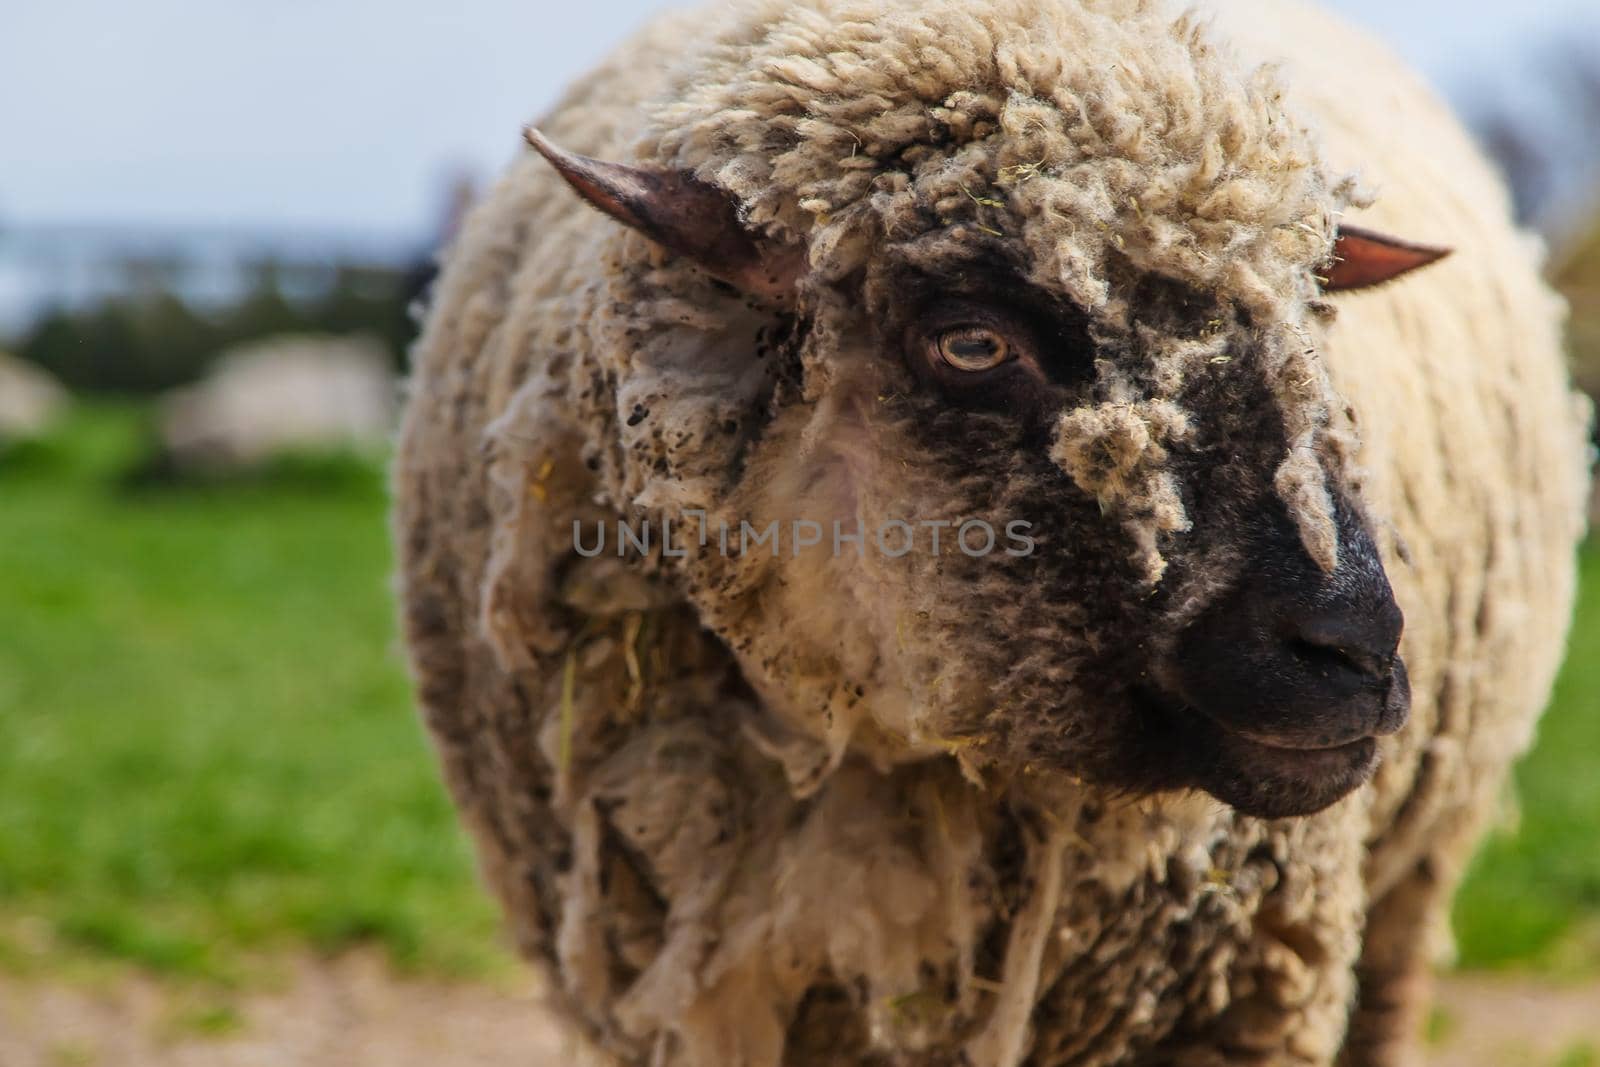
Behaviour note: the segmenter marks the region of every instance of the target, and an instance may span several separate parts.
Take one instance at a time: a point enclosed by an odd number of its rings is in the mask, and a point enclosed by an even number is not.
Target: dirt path
[[[513,989],[394,978],[374,956],[351,955],[332,962],[306,960],[291,964],[278,989],[231,1000],[174,990],[150,981],[132,980],[99,987],[0,980],[0,1067],[458,1067],[538,1067],[579,1063],[542,1012],[534,986]]]
[[[0,980],[0,1067],[503,1067],[578,1067],[582,1062],[542,1013],[534,986],[500,988],[395,978],[373,957],[355,955],[332,962],[302,961],[290,966],[279,988],[227,1003],[136,979],[100,987]],[[1440,1039],[1430,1050],[1430,1067],[1600,1067],[1600,986],[1556,986],[1520,979],[1472,976],[1448,978],[1441,989]]]
[[[1437,1039],[1431,1050],[1430,1067],[1600,1067],[1600,984],[1564,985],[1523,978],[1457,974],[1444,980],[1439,989]]]

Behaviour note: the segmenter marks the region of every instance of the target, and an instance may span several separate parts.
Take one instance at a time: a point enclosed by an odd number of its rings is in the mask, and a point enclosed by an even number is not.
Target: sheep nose
[[[1326,609],[1290,616],[1289,653],[1299,661],[1303,673],[1330,690],[1338,674],[1361,679],[1362,688],[1383,696],[1370,732],[1380,736],[1396,732],[1406,724],[1411,696],[1407,671],[1397,652],[1404,618],[1386,590],[1377,610],[1358,615],[1351,611],[1330,611]]]
[[[1398,651],[1404,620],[1372,539],[1352,513],[1341,514],[1339,564],[1332,573],[1324,573],[1303,554],[1290,528],[1263,542],[1233,591],[1198,616],[1178,639],[1171,676],[1182,698],[1192,709],[1247,740],[1278,748],[1301,749],[1333,748],[1400,730],[1411,707],[1409,681]]]
[[[1311,671],[1349,670],[1371,679],[1383,680],[1392,672],[1398,648],[1400,633],[1393,616],[1383,612],[1376,618],[1358,618],[1349,613],[1338,613],[1322,610],[1291,619],[1290,647],[1293,653],[1301,658]]]

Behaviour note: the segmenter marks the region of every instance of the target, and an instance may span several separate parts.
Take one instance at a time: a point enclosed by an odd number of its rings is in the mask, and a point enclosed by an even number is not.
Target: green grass
[[[1515,772],[1520,816],[1515,833],[1497,835],[1481,850],[1457,899],[1454,918],[1463,966],[1531,964],[1555,970],[1589,972],[1600,969],[1600,547],[1592,541],[1582,555],[1582,590],[1566,660],[1534,749]]]
[[[1562,1052],[1555,1060],[1552,1067],[1600,1067],[1600,1051],[1591,1043],[1585,1041],[1572,1045]]]
[[[468,854],[412,708],[393,628],[382,472],[369,462],[333,459],[286,461],[257,477],[228,484],[128,488],[122,477],[141,448],[141,416],[128,409],[90,409],[50,440],[0,452],[0,967],[32,969],[129,963],[160,974],[238,980],[273,950],[381,944],[399,965],[438,973],[479,974],[497,967],[495,920],[472,875]],[[1585,589],[1569,657],[1535,751],[1520,769],[1521,831],[1485,846],[1457,903],[1456,922],[1465,965],[1600,966],[1600,552],[1593,545],[1583,559]]]
[[[393,629],[382,470],[355,460],[289,463],[239,486],[124,488],[118,479],[142,440],[136,413],[104,410],[79,416],[55,439],[0,455],[0,963],[15,966],[109,956],[164,973],[232,979],[255,953],[288,944],[335,950],[361,942],[385,945],[398,964],[454,972],[478,972],[492,958],[494,920],[472,878],[470,860],[413,711]]]

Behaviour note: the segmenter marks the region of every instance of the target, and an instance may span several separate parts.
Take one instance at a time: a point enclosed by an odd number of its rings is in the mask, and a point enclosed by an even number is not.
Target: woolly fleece
[[[394,482],[405,624],[421,705],[455,797],[523,951],[543,966],[575,1027],[626,1064],[759,1066],[831,1064],[1298,1064],[1389,1063],[1405,1049],[1429,940],[1510,762],[1525,747],[1562,651],[1582,504],[1585,413],[1569,389],[1559,353],[1560,306],[1538,279],[1534,248],[1508,225],[1505,195],[1445,110],[1380,47],[1307,7],[1264,0],[1225,3],[1217,27],[1143,1],[811,0],[747,3],[661,18],[620,48],[538,124],[558,144],[600,158],[682,167],[734,194],[752,228],[809,249],[803,337],[792,319],[744,300],[578,203],[541,159],[521,158],[470,217],[447,257],[420,345]],[[1242,351],[1282,421],[1268,476],[1314,561],[1331,572],[1340,556],[1331,492],[1359,492],[1404,613],[1414,709],[1371,784],[1312,818],[1262,822],[1190,793],[1132,799],[1029,762],[1037,741],[1003,709],[1072,690],[1077,650],[1045,644],[992,692],[994,643],[973,637],[974,618],[1006,615],[1005,597],[950,602],[925,558],[816,566],[783,559],[576,557],[573,521],[761,517],[975,513],[993,494],[997,467],[967,478],[916,465],[894,379],[863,345],[863,315],[897,292],[884,264],[939,276],[954,256],[1007,247],[1030,279],[1092,314],[1098,336],[1144,357],[1095,363],[1091,400],[1059,415],[1047,456],[1095,506],[1083,535],[1117,542],[1131,574],[1162,592],[1166,627],[1178,627],[1246,565],[1202,538],[1169,455],[1215,415],[1184,403]],[[1314,279],[1342,216],[1456,250],[1413,280],[1327,305]],[[1164,330],[1139,281],[1155,276],[1231,310],[1217,330]],[[1029,621],[1042,634],[1077,626],[1077,604]]]

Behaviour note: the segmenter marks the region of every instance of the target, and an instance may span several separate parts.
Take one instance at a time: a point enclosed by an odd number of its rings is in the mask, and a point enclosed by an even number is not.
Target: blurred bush
[[[1600,398],[1600,212],[1596,213],[1583,236],[1571,243],[1556,265],[1553,281],[1568,299],[1571,310],[1569,336],[1574,364],[1574,373],[1579,386],[1593,396]]]
[[[286,285],[283,264],[266,259],[252,266],[252,282],[241,298],[218,309],[197,308],[172,288],[154,287],[115,296],[86,307],[58,308],[41,316],[11,347],[16,355],[47,370],[73,390],[96,393],[145,394],[198,380],[218,354],[242,341],[287,333],[372,334],[382,341],[398,369],[416,328],[409,309],[425,282],[424,270],[362,264],[333,264],[317,286]]]

